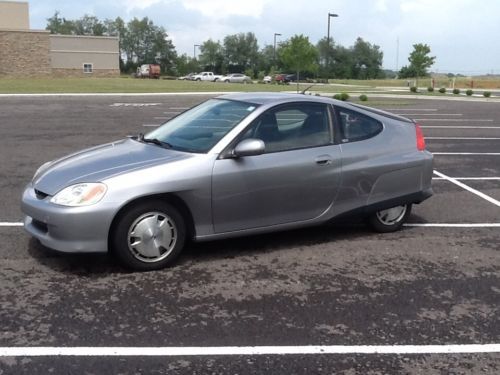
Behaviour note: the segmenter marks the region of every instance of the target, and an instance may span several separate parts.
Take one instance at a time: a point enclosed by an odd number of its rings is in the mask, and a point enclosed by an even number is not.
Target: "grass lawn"
[[[14,79],[0,78],[0,94],[49,93],[158,93],[197,92],[229,92],[233,91],[244,92],[275,92],[284,91],[295,92],[297,87],[294,83],[288,85],[266,84],[237,84],[206,82],[199,82],[175,80],[164,80],[136,79],[124,76],[117,78],[22,78]],[[308,88],[308,92],[317,92],[328,96],[341,92],[348,92],[353,99],[363,93],[369,95],[379,93],[402,95],[413,95],[406,86],[406,80],[368,80],[364,81],[342,80],[335,81],[331,80],[333,84],[327,85],[321,84],[313,85],[304,83],[299,85],[299,91]],[[444,96],[436,91],[432,94],[420,89],[419,95]],[[401,87],[401,92],[396,92],[384,87]],[[495,85],[494,81],[490,81],[490,85]],[[423,80],[419,83],[423,85]]]

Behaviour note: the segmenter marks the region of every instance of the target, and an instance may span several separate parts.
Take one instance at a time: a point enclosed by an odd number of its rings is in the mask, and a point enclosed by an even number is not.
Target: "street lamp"
[[[196,59],[196,47],[200,47],[200,45],[196,44],[194,44],[193,53],[193,58]]]
[[[283,34],[278,33],[274,33],[274,50],[273,48],[274,54],[274,65],[276,62],[276,38],[277,36],[281,36]]]
[[[327,41],[327,52],[326,63],[326,67],[328,70],[329,58],[330,38],[330,18],[333,17],[338,17],[338,14],[328,13],[328,22]]]

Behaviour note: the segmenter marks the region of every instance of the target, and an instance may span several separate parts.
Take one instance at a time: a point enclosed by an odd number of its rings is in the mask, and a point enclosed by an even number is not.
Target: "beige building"
[[[63,35],[54,35],[44,30],[30,30],[29,25],[29,8],[27,2],[0,1],[0,77],[33,76],[45,76],[102,77],[119,76],[119,39],[115,37],[106,37]]]
[[[17,30],[30,30],[29,19],[29,6],[27,2],[0,1],[0,27],[4,29]]]

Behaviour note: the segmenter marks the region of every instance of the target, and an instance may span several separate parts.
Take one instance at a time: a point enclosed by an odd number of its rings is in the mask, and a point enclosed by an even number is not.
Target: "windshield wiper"
[[[137,138],[137,140],[141,142],[154,144],[164,148],[168,148],[168,149],[172,148],[172,145],[167,142],[162,141],[156,138],[145,138],[143,133],[140,133]]]

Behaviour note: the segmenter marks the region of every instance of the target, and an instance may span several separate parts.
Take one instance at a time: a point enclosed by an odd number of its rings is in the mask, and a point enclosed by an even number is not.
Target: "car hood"
[[[44,165],[35,176],[33,180],[34,188],[48,195],[54,195],[63,188],[75,184],[85,182],[100,182],[108,178],[135,170],[164,163],[168,163],[191,157],[190,154],[162,148],[152,144],[147,144],[128,139],[117,142],[101,145],[72,154]]]

